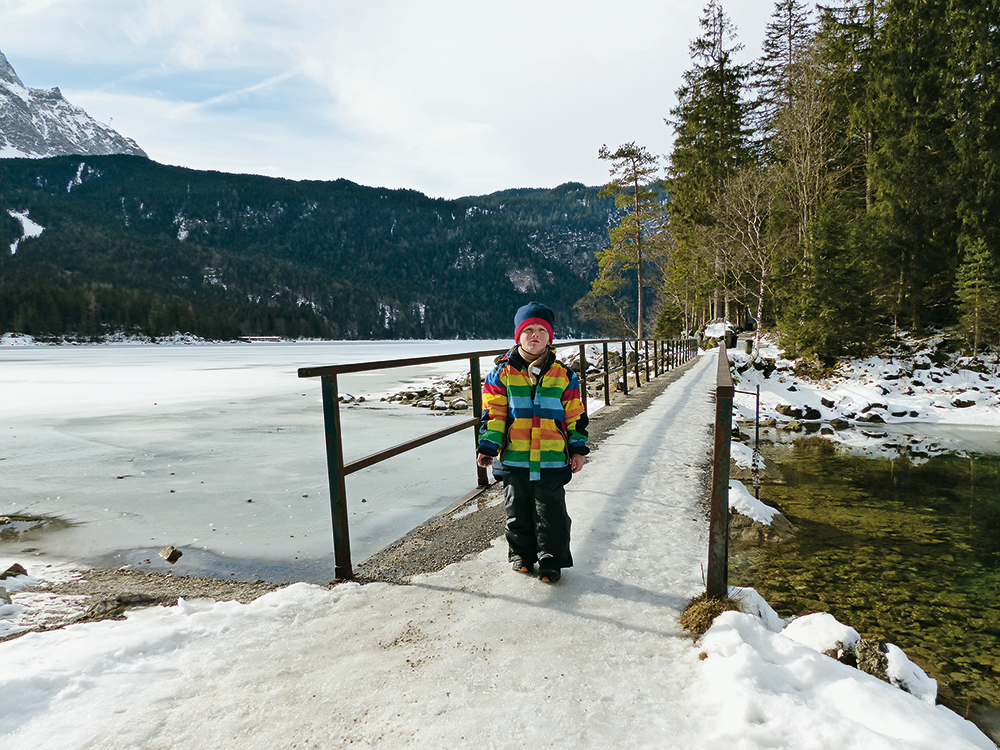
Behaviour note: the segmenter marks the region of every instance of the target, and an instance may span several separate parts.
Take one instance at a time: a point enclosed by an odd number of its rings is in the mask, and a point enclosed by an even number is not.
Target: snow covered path
[[[657,398],[651,407],[613,433],[569,486],[576,566],[554,587],[509,571],[503,539],[483,553],[403,586],[345,584],[329,589],[299,583],[248,604],[186,601],[175,607],[137,610],[124,621],[108,621],[31,634],[0,645],[0,745],[7,750],[192,747],[253,749],[366,747],[759,748],[992,748],[970,723],[767,630],[753,617],[735,614],[716,636],[697,647],[676,621],[688,598],[703,590],[701,567],[706,555],[707,524],[703,510],[716,358],[709,354]]]

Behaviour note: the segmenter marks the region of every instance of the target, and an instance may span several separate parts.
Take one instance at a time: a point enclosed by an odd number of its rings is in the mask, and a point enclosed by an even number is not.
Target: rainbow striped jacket
[[[529,469],[530,480],[540,480],[542,469],[566,468],[570,455],[589,453],[586,443],[588,419],[581,399],[578,375],[555,360],[555,351],[551,348],[543,360],[541,375],[536,385],[532,385],[524,362],[516,346],[496,360],[496,365],[486,378],[483,387],[483,410],[478,449],[484,455],[498,456],[505,466]]]

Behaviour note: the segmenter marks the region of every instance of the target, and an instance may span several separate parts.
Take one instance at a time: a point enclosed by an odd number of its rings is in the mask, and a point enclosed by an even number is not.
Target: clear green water
[[[1000,456],[939,456],[917,466],[906,458],[890,460],[840,455],[832,442],[813,436],[776,449],[774,457],[787,484],[762,485],[761,500],[778,507],[800,529],[795,541],[761,547],[731,546],[730,584],[754,587],[784,617],[825,610],[867,637],[881,637],[898,646],[939,683],[939,702],[984,726],[1000,718]]]

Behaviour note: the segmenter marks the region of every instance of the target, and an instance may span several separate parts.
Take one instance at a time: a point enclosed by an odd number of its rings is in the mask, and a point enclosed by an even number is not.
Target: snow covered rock
[[[729,586],[729,597],[738,600],[743,608],[743,612],[759,618],[764,626],[773,633],[780,633],[789,621],[780,617],[762,596],[753,588]]]
[[[842,624],[828,613],[815,613],[792,619],[782,631],[782,635],[845,663],[852,663],[856,647],[861,638],[858,632],[849,626]]]
[[[814,613],[793,619],[781,630],[781,634],[788,638],[880,679],[932,705],[936,702],[937,682],[911,661],[901,649],[880,639],[867,639],[861,637],[855,629],[841,623],[828,613]]]
[[[881,639],[861,639],[856,646],[857,668],[897,687],[932,705],[936,703],[937,689],[937,682],[916,665],[912,663],[903,651],[893,644],[887,643]]]
[[[729,505],[730,509],[729,534],[731,540],[754,543],[771,542],[783,542],[794,537],[796,529],[780,511],[759,501],[738,481],[729,481]]]

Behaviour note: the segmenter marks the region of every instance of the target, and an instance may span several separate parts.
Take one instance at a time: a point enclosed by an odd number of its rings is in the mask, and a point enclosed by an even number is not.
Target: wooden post
[[[579,344],[579,375],[581,398],[585,410],[588,404],[587,381],[587,364],[585,346],[584,344]]]
[[[339,416],[339,395],[336,375],[326,375],[321,378],[321,384],[324,414],[328,475],[334,544],[335,578],[341,580],[353,578],[345,479],[341,427]]]

